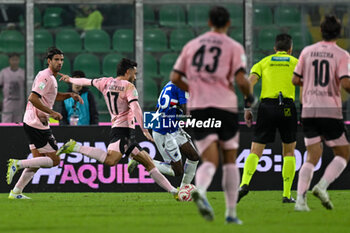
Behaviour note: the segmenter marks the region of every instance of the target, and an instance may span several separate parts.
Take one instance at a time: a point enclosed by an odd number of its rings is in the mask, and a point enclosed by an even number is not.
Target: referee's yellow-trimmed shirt
[[[290,98],[295,100],[295,87],[292,83],[293,72],[298,62],[298,59],[290,55],[286,52],[282,51],[278,51],[278,52],[272,55],[268,56],[264,58],[253,66],[250,73],[257,75],[262,82],[262,85],[260,99],[269,98],[278,98],[279,92],[282,92],[284,98]]]

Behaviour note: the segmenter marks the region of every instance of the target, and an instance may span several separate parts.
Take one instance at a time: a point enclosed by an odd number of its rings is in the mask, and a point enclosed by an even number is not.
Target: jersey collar
[[[289,54],[285,51],[277,51],[276,54]]]

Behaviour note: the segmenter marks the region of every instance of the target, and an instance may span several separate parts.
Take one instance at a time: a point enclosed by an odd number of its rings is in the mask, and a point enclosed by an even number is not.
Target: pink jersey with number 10
[[[327,118],[342,119],[342,106],[340,90],[340,80],[343,78],[350,78],[350,57],[348,52],[337,46],[335,42],[330,42],[322,41],[305,48],[301,53],[298,63],[293,73],[303,79],[303,86],[302,101],[303,103],[302,118]]]
[[[111,78],[104,78],[94,79],[91,84],[96,87],[103,95],[109,111],[111,117],[112,127],[120,127],[135,128],[135,124],[134,113],[130,110],[129,104],[134,101],[138,101],[138,93],[134,85],[128,81],[110,77]]]
[[[234,77],[237,72],[246,67],[246,57],[242,45],[232,39],[225,34],[210,31],[188,42],[183,49],[174,66],[174,71],[181,73],[187,78],[189,89],[189,93],[190,97],[187,105],[190,110],[197,109],[201,109],[211,107],[222,109],[232,112],[237,112],[237,97],[234,91]]]

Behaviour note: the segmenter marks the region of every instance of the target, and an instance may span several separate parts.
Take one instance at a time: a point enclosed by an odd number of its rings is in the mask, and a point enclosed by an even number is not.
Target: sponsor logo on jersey
[[[45,83],[41,82],[39,84],[39,89],[43,90],[45,87],[46,86]]]

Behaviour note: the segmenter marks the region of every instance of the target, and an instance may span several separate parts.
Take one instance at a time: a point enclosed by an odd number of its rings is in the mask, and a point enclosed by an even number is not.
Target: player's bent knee
[[[104,164],[110,166],[114,166],[118,163],[121,158],[121,153],[111,152],[109,151],[107,154],[106,161],[105,159]]]

